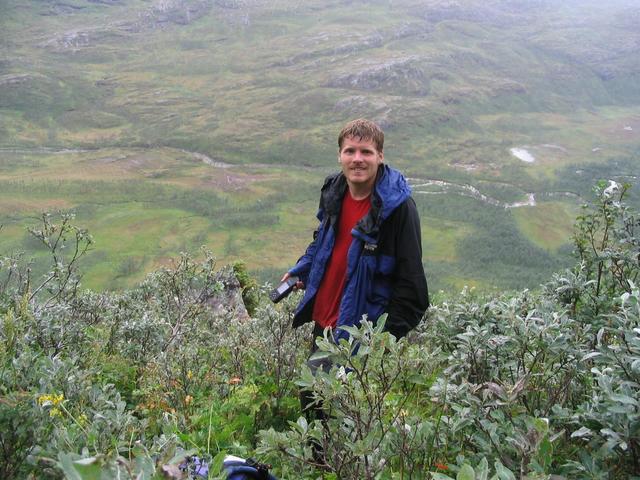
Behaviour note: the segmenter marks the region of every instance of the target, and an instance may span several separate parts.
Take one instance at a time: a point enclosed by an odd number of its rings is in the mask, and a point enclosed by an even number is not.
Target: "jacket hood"
[[[411,189],[403,175],[399,171],[381,163],[378,170],[371,201],[371,211],[356,225],[356,230],[368,237],[377,235],[380,223],[389,217],[393,211],[411,195]],[[318,217],[321,221],[325,214],[330,217],[335,216],[340,212],[343,197],[348,187],[345,175],[341,172],[330,176],[326,179],[322,189]]]
[[[382,220],[386,219],[393,211],[409,197],[411,193],[411,189],[403,175],[397,170],[382,164],[379,168],[375,186],[375,192],[377,197],[381,199],[380,215]]]

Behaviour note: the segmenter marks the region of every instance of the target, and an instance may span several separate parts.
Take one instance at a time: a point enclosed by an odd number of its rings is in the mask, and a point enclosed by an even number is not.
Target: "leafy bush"
[[[635,216],[623,203],[624,188],[606,190],[602,184],[596,188],[596,202],[577,220],[576,249],[580,262],[575,269],[556,275],[541,291],[507,294],[497,298],[480,299],[465,289],[460,299],[433,307],[427,319],[409,339],[424,360],[434,354],[429,365],[442,365],[428,391],[428,397],[413,408],[421,428],[427,425],[431,443],[416,449],[432,459],[415,471],[386,464],[378,447],[393,438],[393,430],[377,430],[378,440],[384,431],[385,440],[374,444],[367,435],[368,446],[358,451],[355,435],[357,422],[345,422],[354,416],[348,401],[359,399],[360,408],[355,410],[358,421],[365,420],[372,403],[362,400],[364,393],[386,391],[372,375],[356,394],[345,387],[358,370],[349,363],[373,354],[368,348],[354,354],[349,348],[322,343],[324,354],[335,355],[336,349],[345,348],[341,363],[345,367],[303,378],[303,385],[314,390],[318,403],[331,406],[329,421],[308,424],[301,418],[288,433],[264,432],[262,451],[278,455],[279,460],[302,472],[305,466],[321,466],[342,478],[387,478],[427,478],[439,458],[461,478],[475,478],[468,464],[484,465],[488,461],[495,463],[497,478],[531,478],[555,475],[625,478],[637,469],[638,416],[638,320],[635,282],[639,270],[638,242],[632,229],[638,224]],[[371,461],[364,464],[335,448],[369,454]],[[330,428],[345,432],[345,438],[322,442]],[[314,448],[317,442],[332,452],[319,460]],[[393,365],[393,354],[381,347],[376,352]],[[352,334],[365,346],[370,345],[360,329]],[[402,459],[411,459],[412,452],[396,447]],[[408,424],[419,438],[426,430]],[[479,478],[486,478],[488,470],[483,467]],[[391,426],[391,416],[380,424]],[[445,478],[444,473],[434,473],[434,478]],[[588,453],[576,453],[586,445]],[[413,358],[404,351],[401,358]]]
[[[298,293],[275,306],[239,265],[235,267],[251,311],[250,318],[211,308],[210,299],[222,292],[229,269],[218,269],[211,253],[205,251],[200,262],[185,253],[171,265],[150,275],[139,286],[123,293],[81,292],[78,263],[91,244],[91,237],[68,217],[43,216],[43,226],[31,232],[51,258],[50,268],[40,276],[33,273],[30,260],[19,254],[0,259],[0,476],[47,478],[160,478],[179,478],[186,456],[195,453],[211,465],[210,476],[215,477],[226,452],[242,456],[257,454],[271,460],[281,478],[460,478],[614,478],[630,478],[640,470],[640,298],[638,287],[640,256],[637,216],[623,202],[627,187],[602,184],[595,188],[595,200],[576,221],[576,267],[559,273],[539,289],[481,298],[468,290],[433,307],[418,329],[399,341],[383,331],[383,319],[351,328],[351,339],[336,344],[328,337],[320,339],[316,359],[330,359],[332,367],[312,373],[304,364],[310,338],[310,327],[292,330],[291,321]],[[300,388],[311,392],[319,418],[302,417],[298,399]]]
[[[333,366],[329,371],[318,370],[315,375],[306,367],[297,385],[312,392],[317,407],[324,410],[323,418],[308,423],[303,416],[291,424],[293,428],[288,433],[279,433],[272,429],[261,433],[261,453],[273,453],[280,464],[287,465],[283,473],[284,478],[305,470],[310,474],[314,468],[321,468],[334,473],[336,478],[376,478],[384,472],[402,472],[410,476],[429,468],[444,453],[438,451],[438,419],[421,418],[420,412],[429,411],[422,403],[428,398],[428,387],[438,367],[437,352],[424,353],[417,346],[402,342],[398,343],[389,333],[382,333],[383,320],[375,327],[365,320],[360,328],[348,327],[351,339],[336,344],[327,338],[318,341],[319,349],[313,359],[330,359]]]

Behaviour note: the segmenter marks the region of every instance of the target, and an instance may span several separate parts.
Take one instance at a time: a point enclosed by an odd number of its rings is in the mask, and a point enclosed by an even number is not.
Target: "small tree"
[[[401,478],[414,478],[419,472],[428,471],[439,457],[438,420],[422,418],[416,411],[425,409],[423,402],[428,402],[427,391],[439,367],[437,352],[427,353],[403,340],[398,342],[390,333],[382,333],[384,318],[376,326],[365,320],[360,327],[346,327],[351,339],[336,343],[327,337],[318,340],[319,349],[314,358],[328,358],[333,365],[329,371],[318,370],[314,375],[306,366],[297,385],[313,393],[316,405],[325,411],[324,419],[308,423],[303,416],[291,424],[291,431],[279,433],[272,429],[261,432],[260,453],[271,453],[292,467],[291,474],[317,468],[333,472],[336,478],[355,478],[370,479],[379,478],[382,473],[395,472]]]
[[[596,198],[593,204],[583,206],[583,213],[577,217],[574,239],[576,248],[575,253],[580,262],[574,271],[574,275],[583,279],[583,291],[574,293],[569,298],[577,315],[595,319],[602,313],[608,313],[614,308],[615,298],[625,292],[630,293],[633,284],[637,284],[640,271],[640,220],[624,201],[625,196],[630,188],[629,184],[619,185],[612,181],[608,187],[603,180],[594,187]]]

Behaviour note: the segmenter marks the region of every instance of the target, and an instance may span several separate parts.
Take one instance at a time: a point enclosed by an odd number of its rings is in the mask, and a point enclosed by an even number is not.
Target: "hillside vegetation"
[[[604,183],[597,188],[595,203],[580,214],[576,224],[576,266],[553,276],[538,293],[526,290],[509,295],[479,296],[467,290],[432,307],[418,329],[400,342],[381,330],[385,319],[352,328],[350,342],[319,341],[319,355],[332,358],[333,368],[314,377],[304,363],[309,347],[310,328],[290,329],[295,297],[275,307],[238,266],[236,270],[250,312],[214,309],[210,300],[230,289],[231,277],[220,277],[210,253],[199,263],[186,254],[123,293],[99,293],[78,290],[79,268],[92,238],[69,217],[47,218],[30,234],[48,250],[49,271],[42,277],[34,276],[27,258],[0,258],[0,470],[1,478],[148,479],[181,478],[202,459],[209,464],[209,478],[216,478],[226,453],[270,461],[279,478],[374,479],[605,479],[635,478],[640,467],[640,249],[638,216],[623,202],[628,188],[608,189]],[[298,388],[307,388],[328,413],[325,420],[308,421],[299,413]]]
[[[103,290],[132,286],[179,254],[206,245],[225,263],[242,258],[258,277],[271,280],[292,264],[310,239],[321,178],[334,169],[337,130],[346,120],[367,115],[387,130],[386,159],[409,176],[423,220],[424,258],[432,288],[455,290],[470,284],[482,289],[535,287],[561,266],[569,264],[570,226],[596,179],[631,180],[636,176],[640,141],[639,9],[635,1],[592,1],[500,0],[457,3],[438,0],[333,1],[261,0],[27,0],[5,0],[0,9],[0,222],[4,227],[0,247],[5,251],[27,250],[37,259],[34,268],[44,271],[40,253],[23,229],[42,210],[73,212],[97,237],[85,264],[84,286]],[[536,159],[530,164],[513,155],[513,148],[525,150]]]

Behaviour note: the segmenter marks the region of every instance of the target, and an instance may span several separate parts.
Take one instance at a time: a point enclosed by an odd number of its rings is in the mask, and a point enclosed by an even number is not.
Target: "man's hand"
[[[304,283],[302,281],[298,281],[294,286],[294,290],[301,289],[305,288],[304,287]],[[291,276],[288,271],[287,273],[285,273],[281,280],[281,282],[284,282]]]

